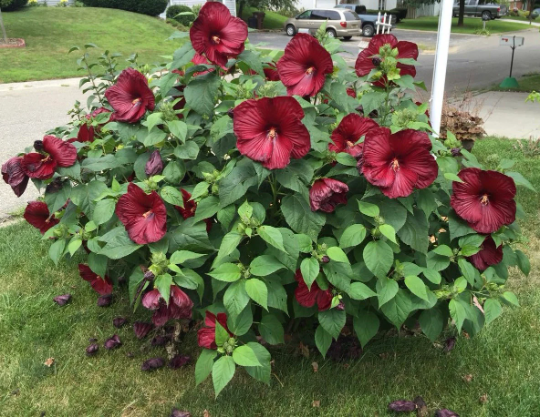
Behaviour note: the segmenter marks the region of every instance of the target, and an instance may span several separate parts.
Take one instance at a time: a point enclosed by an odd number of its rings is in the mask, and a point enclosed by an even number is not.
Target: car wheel
[[[487,11],[483,11],[485,12],[482,12],[482,18],[485,20],[490,20],[492,19],[492,15],[491,12]]]
[[[371,37],[374,35],[375,31],[374,27],[371,25],[366,25],[363,27],[363,31],[362,33],[364,37]]]
[[[289,36],[294,36],[296,32],[295,27],[292,25],[287,25],[286,30],[286,34]]]
[[[337,36],[337,34],[335,30],[333,29],[327,29],[327,31],[326,32],[329,38],[336,38]]]
[[[352,39],[352,36],[347,36],[343,38],[345,39],[343,40],[347,40],[348,41]]]

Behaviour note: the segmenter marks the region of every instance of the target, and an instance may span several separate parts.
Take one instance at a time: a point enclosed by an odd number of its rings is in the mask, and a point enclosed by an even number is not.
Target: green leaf
[[[66,244],[66,240],[64,239],[59,239],[50,246],[49,251],[49,255],[55,264],[56,265],[58,265],[58,263],[62,257],[63,256]]]
[[[229,263],[223,263],[210,273],[206,274],[220,281],[227,282],[234,282],[240,279],[242,275],[239,267],[237,264]]]
[[[253,206],[251,206],[247,200],[238,208],[238,214],[243,222],[247,224],[248,224],[251,219],[253,215]]]
[[[439,272],[426,268],[425,267],[422,272],[425,277],[431,282],[437,285],[440,284],[442,278]]]
[[[406,208],[401,204],[397,201],[394,200],[384,199],[380,206],[381,215],[384,219],[385,223],[392,225],[397,232],[402,228],[407,220],[408,213]]]
[[[197,158],[200,149],[194,141],[187,141],[185,144],[179,145],[175,147],[174,151],[174,155],[178,158],[182,160],[193,160]]]
[[[320,324],[315,331],[315,343],[319,351],[324,358],[332,342],[332,337]]]
[[[191,251],[183,250],[178,250],[180,251],[176,251],[171,255],[170,259],[170,263],[177,264],[182,264],[187,261],[190,260],[197,259],[201,257],[205,256],[205,254],[196,253]]]
[[[257,179],[255,170],[252,165],[238,165],[233,168],[232,172],[219,182],[219,195],[221,208],[224,208],[233,203],[244,196],[249,188],[257,184]]]
[[[513,292],[507,291],[500,296],[504,299],[504,300],[513,305],[519,307],[519,302],[516,296]]]
[[[399,286],[397,282],[391,279],[385,277],[385,278],[377,280],[377,292],[379,299],[379,308],[395,297],[399,290]]]
[[[160,125],[164,123],[162,118],[163,114],[163,113],[159,112],[155,112],[151,114],[150,113],[146,119],[146,121],[142,123],[147,127],[150,132],[154,126],[159,125]]]
[[[171,184],[177,184],[181,182],[184,177],[186,173],[186,169],[185,165],[183,161],[171,161],[166,165],[162,174],[164,175],[167,182]]]
[[[477,253],[481,250],[481,247],[477,246],[469,245],[464,245],[459,252],[460,255],[467,257],[471,256]]]
[[[397,244],[396,237],[396,232],[394,228],[390,225],[388,224],[384,224],[379,226],[379,230],[383,236],[384,236],[392,242]]]
[[[146,133],[146,135],[142,136],[142,141],[144,145],[144,146],[148,147],[153,146],[165,141],[165,140],[167,136],[166,132],[163,131],[159,129],[154,129]]]
[[[359,211],[363,214],[369,217],[375,217],[380,215],[380,210],[378,206],[364,201],[358,201],[358,203]]]
[[[252,310],[249,304],[237,317],[233,317],[229,316],[227,319],[227,326],[233,334],[237,336],[241,336],[247,333],[250,329],[253,323],[253,315]]]
[[[223,346],[225,342],[229,340],[229,334],[225,328],[216,320],[215,325],[215,342],[217,346]]]
[[[97,202],[94,211],[92,218],[96,225],[100,225],[106,223],[113,215],[115,211],[116,203],[114,199],[109,198],[105,198]]]
[[[517,263],[521,271],[527,276],[529,275],[531,268],[530,262],[528,258],[522,251],[516,249],[515,253],[517,257]]]
[[[358,315],[354,317],[353,322],[353,326],[356,334],[363,348],[375,335],[376,335],[379,329],[380,325],[380,321],[376,314],[372,312],[368,311],[361,311]]]
[[[463,183],[463,179],[462,181],[456,174],[452,173],[445,173],[444,176],[446,179],[454,182],[458,182]]]
[[[160,192],[161,197],[167,202],[175,206],[184,207],[183,195],[179,189],[171,186],[164,186]]]
[[[355,224],[346,228],[339,240],[340,246],[343,248],[353,247],[357,246],[362,243],[366,236],[366,231],[365,227],[361,224]]]
[[[263,65],[262,64],[260,54],[249,50],[244,50],[241,54],[237,56],[237,60],[244,62],[254,71],[260,75],[264,77]]]
[[[88,264],[91,270],[99,276],[101,277],[105,277],[106,273],[108,260],[107,257],[93,253],[88,254]]]
[[[245,281],[238,281],[233,283],[228,287],[223,296],[223,302],[227,310],[232,317],[235,318],[242,312],[248,303],[249,303],[250,299],[245,289]]]
[[[312,244],[314,243],[313,242],[310,237],[304,234],[295,234],[295,237],[298,243],[299,248],[300,252],[306,253],[310,253],[313,249]]]
[[[268,289],[268,306],[274,308],[278,309],[288,314],[287,299],[287,294],[284,286],[273,277],[269,277],[264,280]]]
[[[449,246],[445,245],[440,245],[435,248],[434,248],[432,252],[436,253],[436,254],[451,258],[452,257],[454,256],[452,249]]]
[[[484,312],[486,323],[487,324],[491,323],[493,321],[499,316],[501,315],[502,311],[502,307],[499,301],[495,299],[490,298],[485,301],[483,308],[484,308]]]
[[[261,364],[252,348],[248,345],[243,345],[235,348],[232,355],[234,361],[237,365],[244,366],[261,366]]]
[[[288,225],[297,233],[302,233],[308,235],[312,240],[316,241],[322,227],[326,222],[326,216],[320,213],[311,211],[307,198],[298,194],[293,194],[283,198],[281,206],[281,210]]]
[[[283,186],[294,191],[301,193],[307,192],[307,186],[312,179],[314,174],[314,170],[306,160],[302,159],[293,159],[287,167],[279,170],[275,170],[276,180]]]
[[[74,236],[70,241],[67,246],[67,250],[72,257],[81,246],[82,244],[82,240],[80,236]]]
[[[154,282],[154,286],[159,290],[161,297],[165,300],[168,305],[170,296],[171,286],[173,283],[171,274],[166,273],[161,275],[157,276]]]
[[[414,214],[408,213],[407,216],[407,220],[401,229],[397,233],[399,237],[402,241],[413,249],[422,253],[427,253],[429,242],[429,234],[428,223],[426,217],[422,211],[414,208]]]
[[[444,318],[439,308],[432,309],[423,311],[419,317],[419,322],[422,330],[427,337],[433,342],[438,338],[444,327]]]
[[[284,343],[284,330],[282,325],[277,318],[273,315],[267,313],[262,319],[258,327],[260,333],[264,340],[270,344],[274,345]]]
[[[257,380],[265,383],[269,385],[270,384],[271,368],[271,358],[270,354],[265,347],[258,343],[252,342],[248,342],[247,344],[254,352],[261,365],[256,367],[245,367],[246,372]]]
[[[450,260],[448,257],[439,255],[437,254],[433,251],[431,251],[430,253],[429,251],[427,258],[426,257],[427,263],[427,268],[432,270],[439,271],[445,270],[450,264]]]
[[[100,241],[106,242],[106,244],[99,253],[106,256],[110,259],[121,259],[139,249],[142,245],[135,244],[129,237],[123,225],[112,230],[99,238]]]
[[[350,284],[351,278],[353,274],[350,264],[341,262],[335,262],[334,261],[327,263],[323,264],[323,270],[329,282],[334,286],[342,291],[348,292],[350,288]]]
[[[259,235],[264,241],[283,252],[286,252],[283,242],[283,237],[280,231],[274,227],[268,226],[263,226],[258,227],[257,231]]]
[[[71,190],[69,197],[74,204],[90,218],[93,218],[93,214],[95,206],[95,200],[105,192],[109,190],[107,186],[102,181],[94,180],[87,184],[81,184]],[[54,193],[53,196],[55,196],[59,193]]]
[[[262,281],[256,278],[252,278],[247,280],[245,284],[245,288],[247,293],[252,300],[259,304],[268,311],[267,301],[268,299],[268,290],[266,284]]]
[[[320,270],[320,265],[316,258],[305,258],[301,263],[300,268],[303,279],[309,289],[311,289],[311,286],[319,274]]]
[[[230,382],[234,375],[236,366],[234,361],[231,356],[222,356],[213,364],[212,371],[212,377],[214,388],[216,398],[226,385]]]
[[[415,295],[420,298],[424,300],[429,301],[427,293],[425,284],[419,277],[415,276],[406,276],[405,279],[405,284],[410,291]]]
[[[101,157],[95,158],[87,158],[83,160],[81,166],[83,170],[87,170],[95,172],[99,172],[112,169],[118,168],[123,165],[116,159],[114,155],[110,154]]]
[[[385,316],[399,329],[408,317],[409,314],[413,308],[412,304],[408,295],[404,290],[399,290],[394,298],[389,301],[381,307],[381,309]]]
[[[350,285],[350,290],[349,288],[348,294],[352,299],[357,300],[364,300],[372,297],[376,297],[378,294],[371,290],[368,286],[363,283],[359,282],[355,282]]]
[[[220,260],[231,254],[235,250],[242,240],[244,236],[236,232],[229,232],[223,237],[218,253],[216,260]]]
[[[212,116],[215,105],[218,91],[221,81],[215,71],[207,74],[192,78],[186,87],[184,93],[187,105],[198,113],[204,115]]]
[[[327,255],[329,256],[331,260],[338,262],[350,264],[349,260],[347,256],[341,248],[337,247],[329,247],[327,251]]]
[[[536,190],[532,184],[526,179],[523,176],[523,175],[517,172],[506,172],[505,174],[513,179],[516,185],[524,186],[525,187],[532,191],[536,192]]]
[[[262,277],[267,276],[281,269],[286,267],[278,261],[275,257],[268,255],[263,255],[258,257],[257,257],[251,262],[250,266],[250,270],[251,274]]]
[[[452,299],[449,304],[450,315],[455,322],[459,334],[460,333],[464,322],[467,317],[467,309],[464,305],[462,301],[457,299]]]
[[[210,184],[206,182],[199,182],[194,188],[191,195],[190,200],[194,200],[198,199],[198,198],[206,195],[210,186]]]
[[[357,160],[351,155],[347,153],[343,152],[336,154],[336,161],[345,166],[354,167],[356,167],[357,163]]]
[[[188,130],[186,123],[183,122],[179,120],[172,120],[174,121],[169,121],[167,122],[167,126],[173,136],[179,139],[183,142],[185,142],[187,136]]]
[[[389,271],[393,264],[393,260],[394,254],[390,246],[385,242],[381,240],[369,242],[364,249],[363,254],[364,261],[367,267],[373,274],[379,278],[384,278]]]
[[[461,257],[458,260],[458,265],[462,274],[472,287],[476,282],[480,280],[480,275],[477,269],[469,262],[465,258]]]
[[[341,331],[345,325],[346,319],[346,311],[335,308],[329,310],[323,311],[318,313],[318,318],[319,322],[326,332],[328,332],[336,341],[339,336]]]
[[[218,212],[219,208],[219,201],[218,197],[214,196],[208,196],[200,201],[197,205],[195,215],[195,221],[199,222],[198,221],[211,218],[213,216]]]
[[[198,385],[202,382],[209,376],[212,371],[214,360],[217,355],[217,351],[208,349],[203,349],[199,357],[195,366],[195,371],[196,385]]]

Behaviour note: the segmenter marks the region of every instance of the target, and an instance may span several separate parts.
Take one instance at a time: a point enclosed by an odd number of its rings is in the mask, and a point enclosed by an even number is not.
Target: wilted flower
[[[97,302],[97,306],[102,307],[109,307],[111,304],[113,300],[113,298],[112,294],[108,294],[98,297]]]
[[[160,357],[155,357],[157,358],[153,358],[146,361],[142,364],[141,369],[143,371],[152,371],[160,368],[164,366],[166,364],[165,363],[164,359]]]
[[[397,400],[392,402],[388,405],[388,409],[389,411],[398,412],[411,412],[416,410],[416,405],[413,401],[401,400]]]
[[[182,355],[178,354],[173,357],[169,362],[169,367],[173,369],[178,369],[186,365],[191,361],[191,357],[187,355]]]
[[[39,148],[43,150],[43,153],[29,153],[24,155],[21,164],[22,171],[29,177],[44,180],[52,177],[57,167],[70,167],[77,161],[77,150],[73,145],[54,136],[49,135],[44,137],[43,141]]]
[[[151,176],[161,174],[164,168],[162,159],[159,150],[154,150],[152,153],[145,166],[145,171],[146,175]]]
[[[23,194],[26,189],[28,183],[29,177],[25,174],[23,170],[22,165],[23,157],[12,157],[1,166],[1,171],[3,179],[6,184],[10,185],[13,191],[18,198]]]
[[[23,216],[27,222],[39,230],[42,235],[48,230],[60,222],[58,219],[54,218],[54,214],[50,214],[47,204],[43,202],[33,201],[26,206],[25,211]]]
[[[147,79],[142,73],[132,68],[127,68],[121,72],[115,85],[106,89],[105,96],[114,110],[114,120],[122,122],[134,123],[140,120],[144,115],[147,110],[153,111],[155,107],[155,98],[151,89],[149,88]]]
[[[91,286],[98,294],[103,295],[111,294],[113,289],[112,282],[108,276],[106,276],[103,278],[99,276],[92,271],[88,265],[83,264],[79,264],[78,267],[81,278],[86,281],[90,283]],[[98,304],[99,306],[99,299]]]
[[[118,335],[115,334],[110,338],[105,341],[104,346],[105,348],[109,350],[114,349],[122,345],[122,343]]]
[[[322,88],[325,82],[326,74],[331,74],[333,71],[333,63],[330,53],[321,45],[317,39],[308,34],[299,33],[287,44],[283,55],[277,63],[277,67],[280,79],[286,87],[289,95],[310,96],[315,96]]]
[[[123,327],[126,324],[127,320],[125,317],[118,316],[113,319],[113,323],[114,327],[119,328]]]
[[[120,197],[116,206],[116,214],[125,227],[131,240],[138,244],[145,244],[159,241],[166,233],[166,225],[167,217],[165,205],[159,195],[154,191],[147,195],[139,186],[129,182],[127,193]]]
[[[87,122],[83,123],[79,128],[76,140],[78,142],[92,142],[94,141],[96,129],[99,130],[102,125],[100,125],[96,128],[94,128],[89,122],[98,115],[104,113],[111,113],[111,111],[103,107],[94,110],[90,115],[86,115]]]
[[[67,304],[71,299],[71,294],[66,294],[58,296],[57,296],[53,298],[53,301],[57,303],[59,306],[63,306]]]
[[[252,99],[244,101],[235,108],[235,116],[233,120],[233,128],[237,138],[237,147],[240,153],[255,161],[262,162],[262,165],[268,169],[276,169],[285,168],[289,163],[291,157],[297,159],[304,157],[309,151],[311,147],[310,136],[308,130],[300,121],[305,115],[299,103],[293,97],[277,97],[275,98],[264,98],[257,100]]]
[[[302,277],[301,270],[297,270],[295,276],[298,285],[295,291],[295,298],[300,305],[304,307],[312,307],[316,303],[319,311],[328,310],[331,306],[333,296],[331,288],[324,290],[320,288],[316,281],[312,283],[310,290]]]
[[[170,417],[191,417],[191,413],[187,411],[183,410],[179,410],[173,407]]]
[[[320,210],[329,213],[333,212],[335,208],[338,204],[347,204],[347,199],[346,194],[349,189],[345,183],[329,178],[321,178],[312,185],[309,192],[310,206],[312,211]]]
[[[153,324],[159,327],[162,326],[170,319],[182,319],[191,318],[192,313],[193,303],[189,297],[177,286],[173,284],[170,288],[170,295],[169,304],[162,298],[161,294],[157,288],[150,291],[145,294],[142,300],[142,303],[145,308],[155,311],[152,317]]]
[[[460,171],[458,176],[463,182],[453,182],[453,191],[450,204],[459,216],[468,222],[470,227],[478,232],[488,234],[496,231],[502,226],[514,223],[516,214],[516,204],[514,200],[516,193],[516,187],[513,179],[499,172],[490,170],[484,171],[477,168],[465,168]]]
[[[86,348],[86,354],[87,356],[91,356],[95,355],[98,351],[99,350],[99,346],[96,344],[94,343],[90,345]]]
[[[134,332],[137,338],[139,339],[143,339],[154,327],[155,326],[151,323],[141,322],[135,322],[133,326]]]
[[[444,349],[445,352],[449,352],[453,350],[457,341],[458,340],[454,337],[449,337],[451,338],[446,339]]]
[[[483,271],[492,265],[495,265],[501,262],[503,257],[503,248],[501,244],[498,248],[495,243],[492,237],[488,235],[483,242],[481,246],[481,250],[468,258],[471,262],[479,271]]]
[[[198,17],[193,23],[190,29],[190,37],[193,47],[198,54],[204,55],[213,63],[218,65],[225,70],[228,58],[238,56],[244,49],[244,43],[247,38],[248,32],[247,25],[242,19],[231,16],[229,9],[224,4],[217,2],[206,2],[200,10]]]
[[[450,410],[446,409],[440,409],[442,410],[437,410],[435,414],[435,417],[458,417],[460,416],[456,413]]]
[[[365,118],[357,114],[352,113],[344,117],[338,126],[333,132],[331,136],[332,141],[329,145],[329,150],[333,152],[345,152],[358,159],[362,154],[363,143],[356,144],[369,130],[380,126],[375,121],[369,118]]]
[[[198,345],[207,349],[217,349],[217,346],[215,342],[215,334],[216,320],[229,334],[232,338],[233,334],[229,330],[227,326],[227,317],[225,313],[218,313],[217,316],[207,310],[205,318],[205,326],[198,330]]]
[[[407,197],[413,192],[415,188],[422,189],[431,185],[438,175],[438,165],[430,153],[432,146],[430,139],[426,133],[409,129],[400,131],[394,134],[387,128],[375,128],[366,133],[361,161],[361,171],[370,183],[380,188],[383,194],[390,198]]]

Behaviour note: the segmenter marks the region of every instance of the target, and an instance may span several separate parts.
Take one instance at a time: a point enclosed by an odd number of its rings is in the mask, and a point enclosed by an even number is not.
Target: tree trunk
[[[240,1],[239,4],[238,17],[242,19],[243,17],[244,2],[242,1]]]
[[[2,17],[1,8],[0,10],[0,26],[2,30],[3,40],[3,42],[7,44],[7,36],[5,28]]]
[[[459,7],[458,23],[457,26],[464,26],[464,16],[465,4],[465,0],[460,0]]]
[[[529,22],[532,27],[532,15],[534,4],[533,6],[534,0],[529,0]]]

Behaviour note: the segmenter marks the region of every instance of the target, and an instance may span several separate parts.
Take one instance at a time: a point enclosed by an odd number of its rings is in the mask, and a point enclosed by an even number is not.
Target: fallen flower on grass
[[[120,316],[113,318],[113,323],[114,327],[119,328],[120,328],[126,324],[127,320],[126,318]]]
[[[47,359],[44,363],[44,365],[49,366],[47,367],[51,367],[54,364],[55,360],[53,357],[51,357]]]
[[[66,294],[58,296],[57,296],[53,298],[54,302],[56,302],[59,306],[63,306],[68,303],[71,299],[71,294]]]
[[[429,412],[427,406],[427,405],[424,400],[421,396],[417,396],[414,400],[415,405],[416,403],[417,411],[417,417],[427,417]]]
[[[178,369],[186,365],[191,361],[191,357],[187,355],[181,355],[179,354],[175,356],[169,361],[169,367],[173,369]]]
[[[450,337],[452,338],[449,338],[445,341],[444,352],[448,352],[447,353],[453,350],[457,341],[455,337]]]
[[[114,349],[122,345],[122,343],[118,335],[115,334],[110,338],[105,341],[104,346],[105,348],[109,350]]]
[[[99,346],[96,344],[94,343],[90,345],[86,348],[86,354],[87,356],[91,356],[95,355],[98,351],[99,350]]]
[[[170,417],[191,417],[191,413],[187,411],[183,410],[179,410],[173,407]]]
[[[97,301],[97,306],[102,307],[109,307],[112,303],[112,294],[106,294],[108,295],[103,295],[98,298]]]
[[[318,372],[319,366],[317,362],[312,362],[312,365],[311,363],[313,370],[314,373]]]
[[[436,411],[435,417],[458,417],[460,416],[456,413],[450,410],[446,409],[442,409]]]
[[[153,358],[146,361],[142,364],[141,369],[143,371],[150,371],[158,369],[164,366],[165,362],[163,358],[159,357],[155,358]]]
[[[135,322],[133,326],[134,332],[137,338],[140,339],[144,338],[154,327],[152,323],[140,322]]]
[[[152,337],[151,344],[153,346],[163,346],[171,339],[167,336],[158,335],[153,338]]]
[[[415,402],[411,401],[403,400],[397,400],[392,402],[388,405],[388,409],[389,411],[398,412],[410,412],[415,411],[417,406],[416,406]]]

